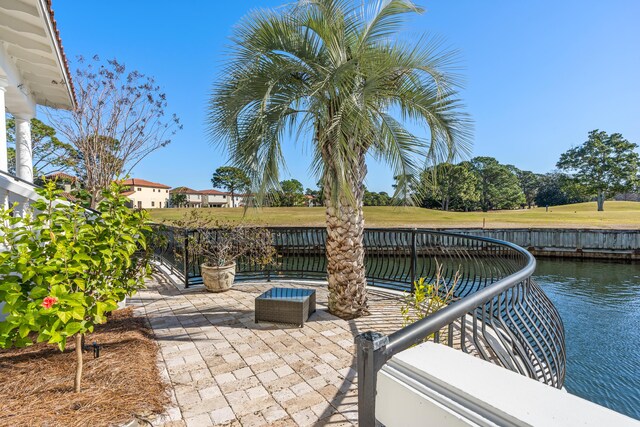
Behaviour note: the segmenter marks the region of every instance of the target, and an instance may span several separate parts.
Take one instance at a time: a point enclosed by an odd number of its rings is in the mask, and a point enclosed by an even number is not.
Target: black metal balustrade
[[[412,291],[412,283],[423,276],[427,282],[434,282],[440,268],[442,280],[450,286],[458,274],[454,290],[455,301],[443,309],[388,336],[369,331],[356,337],[357,355],[359,422],[363,426],[375,425],[375,400],[377,371],[394,355],[429,338],[435,341],[451,346],[560,389],[565,379],[565,344],[563,324],[557,310],[531,276],[535,269],[535,258],[527,251],[513,244],[498,240],[423,229],[366,229],[364,237],[366,273],[369,285]],[[286,278],[322,279],[326,277],[325,228],[270,228],[278,255],[275,264],[264,268],[238,261],[236,280]],[[158,227],[157,232],[166,237],[164,244],[155,249],[158,259],[184,280],[185,287],[201,283],[199,259],[189,252],[188,237],[197,238],[201,231],[185,230],[168,227]]]

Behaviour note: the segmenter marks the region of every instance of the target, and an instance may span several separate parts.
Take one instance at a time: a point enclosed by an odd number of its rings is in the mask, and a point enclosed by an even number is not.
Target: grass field
[[[409,207],[364,207],[366,227],[412,227],[435,228],[483,228],[483,219],[485,228],[588,228],[611,229],[640,229],[640,202],[607,201],[604,212],[597,212],[595,202],[550,207],[547,213],[544,208],[487,212],[449,212]],[[198,209],[202,215],[223,221],[229,221],[268,226],[324,226],[324,207],[306,208],[272,208],[250,209],[245,212],[243,208],[222,209],[218,208]],[[156,222],[170,222],[185,215],[191,209],[156,209],[148,211]]]

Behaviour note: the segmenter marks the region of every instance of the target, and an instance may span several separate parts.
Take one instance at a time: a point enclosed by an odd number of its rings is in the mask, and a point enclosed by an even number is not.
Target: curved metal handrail
[[[361,425],[375,425],[375,403],[377,371],[394,355],[432,337],[434,341],[441,342],[441,336],[447,336],[444,344],[475,353],[482,358],[560,389],[564,382],[566,358],[563,324],[558,312],[548,298],[531,277],[535,270],[536,260],[528,251],[514,244],[494,239],[475,236],[464,236],[449,232],[428,231],[419,232],[493,245],[503,251],[494,262],[498,262],[498,271],[509,273],[495,280],[475,281],[471,291],[441,310],[386,336],[373,332],[367,332],[357,337],[359,421]],[[465,341],[472,341],[473,345],[467,346]],[[455,329],[459,331],[456,338]]]
[[[471,311],[484,304],[521,281],[529,279],[535,270],[536,260],[529,252],[508,242],[504,242],[494,239],[486,239],[498,244],[502,244],[523,253],[527,260],[526,266],[522,269],[465,298],[440,310],[426,318],[417,321],[389,335],[389,343],[387,347],[387,353],[389,357],[424,341],[424,337],[429,336]]]
[[[358,379],[361,424],[368,425],[374,412],[376,373],[391,356],[429,338],[454,347],[555,387],[562,387],[565,374],[565,356],[564,329],[559,314],[549,299],[531,277],[535,270],[536,259],[526,250],[514,244],[496,239],[436,230],[371,228],[364,231],[365,260],[369,285],[412,291],[411,285],[419,276],[434,281],[438,261],[445,264],[444,277],[450,283],[456,271],[460,271],[460,283],[454,288],[456,300],[447,307],[388,336],[368,332],[357,337]],[[322,278],[326,274],[325,229],[318,227],[270,227],[279,256],[279,264],[268,269],[238,262],[237,279],[302,278]],[[180,247],[180,242],[188,242],[187,238],[202,231],[167,228],[165,232],[169,234],[174,256],[163,256],[176,271],[183,274],[186,286],[198,283],[200,261],[189,252],[188,246]],[[171,251],[165,248],[161,251],[166,255]]]

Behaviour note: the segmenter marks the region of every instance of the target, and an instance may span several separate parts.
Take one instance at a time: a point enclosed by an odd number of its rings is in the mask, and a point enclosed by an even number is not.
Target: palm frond
[[[421,9],[409,0],[385,0],[363,3],[353,0],[302,0],[280,10],[256,10],[238,24],[233,34],[227,63],[214,85],[208,109],[209,132],[213,142],[228,152],[232,163],[244,169],[253,180],[258,202],[272,188],[277,187],[281,170],[286,167],[281,144],[285,135],[307,136],[313,155],[312,171],[323,176],[333,196],[354,204],[354,181],[363,180],[363,160],[368,152],[387,163],[402,182],[400,187],[410,186],[410,177],[416,177],[422,161],[449,160],[467,155],[470,145],[471,123],[458,96],[461,80],[455,72],[457,54],[444,47],[441,39],[425,37],[411,44],[396,40],[395,35],[411,14],[422,13]],[[409,123],[418,124],[429,137],[418,137],[406,129]]]

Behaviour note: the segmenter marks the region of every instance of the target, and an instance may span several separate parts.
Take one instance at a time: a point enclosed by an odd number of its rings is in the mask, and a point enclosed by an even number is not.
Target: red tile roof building
[[[202,194],[211,195],[229,195],[229,193],[218,191],[220,190],[211,189],[207,189],[209,190],[202,190],[198,191]]]
[[[44,178],[48,181],[55,181],[69,183],[73,184],[77,182],[78,178],[75,176],[62,172],[54,172],[44,176]]]
[[[165,208],[169,206],[169,198],[170,200],[169,190],[171,187],[163,184],[137,178],[124,180],[120,183],[128,189],[121,194],[128,197],[131,201],[132,208],[144,209]]]
[[[142,187],[155,188],[166,189],[170,189],[171,187],[163,184],[149,181],[142,179],[137,179],[133,178],[131,179],[124,180],[120,183],[125,186]]]

